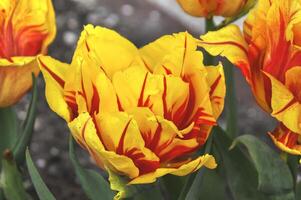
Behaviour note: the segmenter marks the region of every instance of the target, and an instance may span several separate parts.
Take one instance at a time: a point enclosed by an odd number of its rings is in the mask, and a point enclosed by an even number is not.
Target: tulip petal
[[[47,48],[50,43],[54,40],[56,33],[55,19],[55,15],[51,0],[38,0],[40,1],[32,0],[19,0],[15,9],[14,13],[17,13],[13,17],[14,26],[18,32],[18,37],[17,37],[20,47],[18,48],[23,49],[25,54],[31,51],[30,48],[36,48],[40,45],[40,52],[45,53],[47,52]],[[32,54],[38,54],[36,51]],[[41,39],[41,41],[38,40]]]
[[[285,79],[285,84],[288,89],[292,92],[295,98],[299,101],[301,100],[301,90],[300,92],[301,84],[301,78],[300,80],[301,74],[301,67],[299,66],[291,68],[287,72],[286,70]]]
[[[202,156],[201,156],[183,165],[182,165],[178,168],[160,168],[155,171],[156,172],[149,173],[138,177],[129,182],[129,184],[138,184],[151,183],[156,181],[156,179],[167,174],[172,174],[178,176],[184,176],[188,174],[196,171],[203,166],[213,170],[217,165],[213,156],[207,154]]]
[[[139,169],[139,174],[149,173],[147,172],[153,171],[159,167],[159,158],[151,151],[145,147],[145,143],[141,135],[137,122],[130,116],[126,113],[119,112],[117,113],[103,113],[97,116],[96,115],[97,127],[98,131],[100,134],[100,138],[107,150],[115,152],[120,155],[124,155],[132,159],[135,164]]]
[[[223,56],[227,58],[231,62],[241,68],[242,71],[248,79],[250,73],[248,57],[248,46],[244,39],[238,26],[234,25],[230,25],[217,31],[209,32],[203,36],[201,36],[201,41],[197,44],[202,47],[212,55],[215,56]]]
[[[31,88],[32,84],[32,72],[37,76],[39,72],[39,68],[37,67],[37,63],[35,58],[31,57],[13,57],[11,62],[5,59],[0,59],[0,107],[6,107],[14,104],[21,99],[27,91]]]
[[[271,92],[272,96],[271,103],[271,107],[273,111],[271,115],[280,121],[287,127],[294,132],[296,132],[301,133],[300,120],[301,106],[292,93],[286,87],[286,86],[276,79],[271,75],[265,72],[265,74],[269,79],[271,83]]]
[[[88,112],[92,115],[96,114],[100,112],[114,112],[118,111],[117,97],[116,96],[115,90],[110,80],[106,75],[93,61],[90,57],[86,57],[74,67],[75,63],[72,63],[72,71],[70,67],[70,77],[67,78],[68,82],[65,87],[65,91],[78,91],[79,95],[77,95],[76,100],[78,105],[78,112]]]
[[[211,66],[206,68],[207,72],[207,80],[210,90],[210,100],[212,104],[213,116],[217,119],[220,115],[223,110],[224,106],[224,100],[226,92],[225,80],[223,68],[221,64],[217,65],[219,66]]]
[[[282,124],[280,124],[272,133],[268,133],[277,147],[279,147],[281,150],[294,155],[301,155],[301,146],[299,142],[300,142],[301,138],[300,134],[295,133],[291,131]]]
[[[76,141],[89,151],[91,156],[92,156],[98,165],[102,168],[106,167],[111,169],[118,173],[126,175],[132,178],[139,176],[139,170],[134,164],[132,160],[128,157],[123,155],[119,155],[112,151],[106,151],[97,133],[95,126],[91,117],[88,113],[81,113],[78,117],[68,124],[69,127]]]
[[[116,32],[102,27],[94,27],[91,25],[87,25],[82,33],[75,52],[72,62],[77,62],[77,59],[81,57],[83,58],[87,55],[94,61],[95,65],[102,69],[105,74],[110,78],[112,77],[114,73],[120,70],[127,68],[134,63],[143,63],[139,58],[138,49],[129,41],[125,38],[120,35]]]
[[[196,51],[197,48],[196,39],[192,37],[189,33],[185,32],[177,34],[164,36],[149,44],[140,49],[140,54],[146,66],[150,72],[166,74],[172,74],[176,76],[182,76],[185,70],[185,61],[187,56],[192,53]],[[202,61],[202,56],[194,65],[198,66],[203,64],[199,61]]]
[[[49,44],[53,41],[56,33],[55,18],[54,10],[52,4],[51,0],[43,0],[39,1],[31,0],[14,0],[10,1],[4,1],[0,6],[1,11],[0,16],[0,23],[1,27],[0,34],[0,41],[1,47],[0,56],[4,57],[9,59],[14,56],[35,56],[40,53],[47,54],[47,48]]]
[[[156,116],[152,113],[150,109],[138,107],[128,111],[129,114],[133,116],[138,125],[143,138],[145,142],[145,146],[153,152],[160,158],[160,162],[164,163],[174,159],[180,156],[185,157],[189,153],[196,149],[200,146],[196,138],[188,139],[184,139],[181,133],[177,128],[172,122],[165,119],[160,116]]]
[[[46,86],[45,93],[47,101],[51,109],[68,122],[73,118],[72,115],[71,108],[70,108],[65,100],[64,93],[64,89],[66,77],[67,72],[69,65],[60,62],[48,56],[39,56],[38,59],[39,65],[45,80]]]
[[[178,125],[182,119],[185,113],[185,109],[188,103],[189,97],[189,88],[188,84],[184,82],[181,78],[172,76],[165,76],[157,74],[154,75],[146,71],[142,68],[138,67],[132,67],[122,72],[118,72],[114,75],[113,79],[113,83],[122,109],[127,110],[137,106],[140,107],[148,107],[157,115],[159,115],[171,121],[173,121]]]

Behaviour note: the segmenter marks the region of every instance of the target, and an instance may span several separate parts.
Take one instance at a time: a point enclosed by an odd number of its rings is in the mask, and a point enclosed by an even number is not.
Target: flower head
[[[227,17],[232,17],[238,14],[247,4],[248,3],[255,1],[253,0],[177,0],[180,5],[183,9],[185,11],[189,14],[193,16],[202,17],[220,16]]]
[[[165,36],[138,50],[133,44],[115,32],[105,28],[88,25],[83,31],[73,58],[71,65],[64,64],[52,58],[43,56],[39,58],[40,66],[46,82],[46,97],[51,108],[67,121],[73,135],[77,142],[88,151],[100,167],[128,177],[131,184],[155,182],[156,178],[169,173],[182,176],[192,172],[203,166],[210,168],[216,168],[215,159],[211,155],[196,156],[196,151],[202,147],[206,141],[210,132],[223,108],[225,89],[223,72],[221,66],[213,66],[205,68],[202,63],[202,53],[197,51],[196,40],[188,32]]]
[[[54,12],[52,5],[51,0],[1,0],[0,7],[0,87],[0,107],[3,107],[11,105],[17,102],[31,86],[31,73],[38,74],[39,70],[38,66],[35,60],[35,56],[42,53],[43,54],[47,52],[47,48],[54,38],[56,30]]]
[[[217,32],[212,32],[202,38],[200,45],[214,55],[221,55],[226,57],[235,64],[240,67],[247,80],[251,87],[258,104],[267,112],[268,112],[280,122],[279,126],[272,134],[274,140],[279,147],[279,143],[283,144],[280,148],[286,145],[289,148],[298,144],[298,138],[301,133],[301,97],[300,93],[301,83],[300,79],[301,73],[301,54],[300,45],[301,37],[300,33],[301,19],[301,5],[299,0],[289,0],[285,1],[279,0],[260,0],[256,8],[251,11],[244,23],[244,38],[240,33],[239,28],[233,25],[227,27]],[[285,139],[284,132],[291,136],[295,134],[295,136],[290,137],[289,142]]]

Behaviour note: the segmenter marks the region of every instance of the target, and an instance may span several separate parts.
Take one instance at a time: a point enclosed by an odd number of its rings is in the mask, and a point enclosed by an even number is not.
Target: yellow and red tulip
[[[31,87],[32,83],[31,75],[33,72],[36,76],[39,72],[39,68],[35,58],[39,54],[46,54],[48,46],[55,37],[56,29],[54,12],[51,0],[1,0],[0,5],[0,107],[4,107],[9,106],[17,102],[26,92]]]
[[[70,65],[62,63],[50,57],[44,56],[39,57],[40,67],[46,82],[46,97],[51,109],[66,120],[73,136],[80,145],[88,151],[100,167],[128,177],[130,184],[150,183],[167,173],[182,176],[195,171],[203,166],[210,168],[216,168],[215,159],[209,154],[197,156],[196,151],[204,145],[223,108],[225,93],[225,88],[223,71],[221,66],[204,67],[202,53],[197,50],[197,40],[187,33],[182,33],[165,36],[142,48],[138,49],[130,42],[115,32],[105,28],[89,25],[84,28],[72,61]]]
[[[184,11],[193,16],[202,17],[222,16],[225,17],[232,17],[236,15],[246,6],[249,1],[255,1],[253,0],[177,0],[180,5],[183,9]]]
[[[250,13],[244,24],[244,35],[242,35],[238,27],[234,25],[229,26],[216,32],[211,32],[201,38],[200,46],[204,47],[207,51],[214,55],[219,55],[227,57],[230,61],[240,67],[243,73],[251,87],[258,104],[267,112],[268,112],[280,122],[279,127],[271,134],[277,146],[286,151],[292,153],[289,149],[294,149],[295,153],[301,154],[299,144],[301,132],[301,95],[300,91],[301,87],[301,52],[300,45],[301,37],[300,33],[301,19],[301,2],[298,0],[261,0],[256,7]]]

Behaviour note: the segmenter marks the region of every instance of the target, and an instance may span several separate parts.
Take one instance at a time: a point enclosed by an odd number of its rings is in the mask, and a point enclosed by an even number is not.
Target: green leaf
[[[237,104],[236,91],[235,76],[234,72],[235,66],[227,60],[224,60],[223,62],[225,77],[225,81],[227,90],[226,95],[225,101],[226,119],[226,125],[227,133],[231,138],[235,138],[237,134],[237,120],[238,122],[237,113]]]
[[[199,179],[197,175],[197,177],[194,183],[191,187],[191,191],[195,191],[193,192],[189,192],[186,198],[186,200],[190,200],[197,199],[195,200],[203,199],[222,200],[229,199],[229,197],[227,197],[226,190],[226,184],[224,180],[217,172],[216,170],[211,170],[206,168],[202,168],[202,175]]]
[[[114,193],[110,188],[109,183],[98,173],[94,171],[84,169],[80,164],[75,154],[74,145],[74,141],[72,137],[73,136],[70,136],[69,143],[69,156],[71,160],[74,167],[75,171],[76,174],[79,179],[80,183],[89,199],[94,200],[110,200],[114,197]]]
[[[297,200],[301,199],[301,182],[298,182],[296,186],[296,198]]]
[[[18,122],[17,117],[12,107],[8,107],[6,108],[0,108],[0,154],[0,161],[2,158],[2,156],[5,149],[9,149],[12,148],[15,143],[17,139],[18,127]],[[0,170],[1,168],[1,161],[0,163]]]
[[[188,177],[189,176],[177,176],[168,174],[161,178],[159,179],[160,183],[164,185],[164,188],[167,192],[168,198],[171,199],[178,199],[178,198],[180,194],[182,189],[183,189]]]
[[[216,129],[217,133],[213,135],[213,154],[218,164],[217,171],[220,176],[225,179],[229,189],[232,199],[237,200],[265,200],[269,199],[261,192],[257,188],[258,185],[257,172],[255,168],[248,158],[239,148],[235,148],[230,151],[229,150],[232,141],[227,135],[221,128],[217,127]]]
[[[23,186],[22,177],[18,169],[14,160],[13,159],[12,153],[10,151],[6,151],[3,159],[2,160],[2,167],[0,183],[1,187],[3,190],[5,197],[5,199],[12,200],[24,200],[29,199],[29,197],[26,192]]]
[[[281,159],[279,155],[266,144],[254,136],[250,135],[244,135],[237,138],[232,145],[241,144],[245,146],[253,162],[258,174],[258,189],[266,194],[274,196],[275,195],[280,199],[294,199],[294,191],[293,193],[294,187],[293,178],[289,168],[287,164]]]
[[[55,200],[55,198],[46,185],[39,174],[39,173],[34,164],[31,157],[28,148],[26,151],[26,162],[29,173],[30,176],[37,193],[40,199],[41,200]]]
[[[25,121],[23,127],[22,133],[15,145],[13,149],[13,151],[14,157],[18,165],[22,164],[24,162],[25,158],[25,152],[30,143],[34,127],[35,120],[36,116],[38,92],[37,86],[36,79],[34,75],[32,75],[33,86],[32,93],[32,97]]]

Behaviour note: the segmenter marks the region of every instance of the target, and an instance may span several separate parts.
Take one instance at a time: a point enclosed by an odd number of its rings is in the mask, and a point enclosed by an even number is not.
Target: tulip
[[[167,174],[183,176],[193,172],[204,166],[211,169],[216,167],[215,159],[210,155],[197,155],[197,150],[204,146],[210,132],[222,110],[224,105],[225,89],[223,70],[221,66],[204,67],[202,63],[203,55],[197,48],[196,39],[187,33],[182,33],[165,36],[150,44],[140,49],[114,31],[104,28],[87,25],[82,33],[72,60],[71,65],[62,63],[50,57],[42,56],[38,58],[41,70],[46,82],[46,97],[49,105],[53,111],[66,120],[73,136],[80,145],[88,151],[98,166],[128,178],[130,184],[153,183],[157,178]]]
[[[247,4],[248,3],[255,1],[253,0],[177,0],[181,7],[182,7],[184,11],[193,16],[200,17],[210,17],[215,16],[232,17],[236,15],[241,11],[242,11]]]
[[[39,68],[36,59],[37,54],[47,54],[47,48],[54,38],[56,31],[54,11],[51,0],[1,0],[0,7],[0,107],[6,107],[14,104],[31,88],[32,82],[31,74],[33,73],[37,76],[39,72]]]
[[[244,24],[244,33],[242,35],[238,27],[234,25],[229,26],[216,32],[211,32],[201,38],[199,45],[203,47],[211,54],[224,56],[241,69],[248,82],[259,105],[279,121],[280,125],[270,134],[278,147],[290,153],[289,149],[293,146],[298,145],[298,139],[301,134],[301,120],[300,116],[301,112],[301,97],[300,93],[301,83],[300,79],[301,75],[301,51],[300,46],[301,37],[300,33],[301,19],[301,3],[297,0],[261,0],[256,7],[250,13]],[[286,137],[295,138],[288,142],[282,137],[286,131]],[[297,151],[301,154],[299,146]]]

